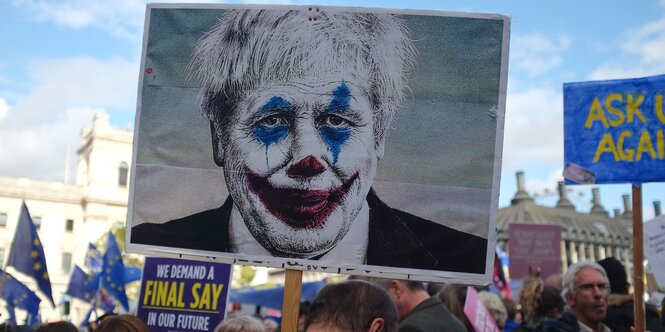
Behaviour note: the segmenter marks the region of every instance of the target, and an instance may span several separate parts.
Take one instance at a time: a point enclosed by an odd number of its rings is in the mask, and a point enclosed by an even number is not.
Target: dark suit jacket
[[[433,296],[424,301],[419,304],[399,322],[398,332],[424,332],[437,331],[460,332],[467,332],[466,328],[460,320],[451,314],[438,297]]]
[[[487,239],[459,231],[390,207],[379,199],[372,188],[366,198],[370,209],[369,226],[369,240],[365,264],[372,265],[484,274]],[[131,243],[223,252],[230,252],[228,235],[229,222],[233,203],[230,196],[220,208],[205,211],[161,224],[144,223],[132,228],[131,235]]]

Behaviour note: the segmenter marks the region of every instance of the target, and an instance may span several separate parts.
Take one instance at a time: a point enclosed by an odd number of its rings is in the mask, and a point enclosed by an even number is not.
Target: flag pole
[[[3,294],[4,284],[6,277],[7,273],[6,268],[7,267],[5,262],[3,260],[2,269],[2,276],[0,276],[0,296],[1,298]]]
[[[285,280],[283,303],[282,310],[282,331],[287,332],[296,332],[298,327],[299,310],[300,304],[302,280],[302,270],[296,270],[286,269]]]
[[[633,223],[632,227],[633,243],[633,259],[634,315],[634,332],[645,332],[645,327],[644,285],[643,260],[644,262],[643,241],[642,201],[642,193],[641,184],[632,184],[632,193]]]

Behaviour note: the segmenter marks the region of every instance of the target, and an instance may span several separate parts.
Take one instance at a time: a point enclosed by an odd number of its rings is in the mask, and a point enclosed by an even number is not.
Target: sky
[[[80,0],[0,0],[0,105],[0,176],[27,177],[48,180],[63,180],[67,153],[73,156],[78,147],[81,128],[90,126],[94,114],[101,111],[109,113],[112,124],[117,127],[133,129],[134,123],[146,1],[134,0],[96,1]],[[565,0],[545,2],[528,0],[496,1],[396,1],[384,0],[266,1],[227,1],[231,3],[251,3],[402,8],[503,14],[512,17],[499,207],[508,206],[516,190],[516,171],[525,172],[527,191],[542,205],[553,206],[557,199],[557,181],[562,180],[563,156],[563,83],[628,78],[665,74],[665,1],[573,1]],[[631,194],[631,184],[599,185],[602,205],[610,212],[616,208],[623,210],[622,194]],[[646,221],[654,216],[652,201],[665,199],[665,184],[647,183],[642,186],[643,214]],[[579,211],[586,212],[591,208],[591,186],[568,186],[569,197]]]

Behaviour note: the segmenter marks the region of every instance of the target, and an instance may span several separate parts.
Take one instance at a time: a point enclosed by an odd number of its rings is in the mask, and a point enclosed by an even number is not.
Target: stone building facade
[[[547,207],[536,204],[531,196],[526,191],[523,172],[517,172],[517,186],[518,190],[511,201],[511,205],[499,209],[497,224],[497,245],[509,253],[508,227],[512,223],[547,224],[561,226],[561,271],[565,272],[570,264],[583,260],[591,260],[596,261],[612,256],[620,260],[628,269],[632,268],[632,215],[629,195],[623,195],[624,207],[624,213],[614,210],[614,217],[610,216],[600,201],[600,193],[598,188],[592,188],[592,207],[589,213],[578,212],[567,196],[566,188],[563,182],[558,183],[558,201],[554,207]]]
[[[80,136],[81,145],[77,151],[78,160],[75,184],[64,181],[45,181],[26,178],[0,177],[0,255],[4,267],[14,235],[22,203],[25,202],[38,229],[38,234],[43,245],[55,303],[59,306],[55,310],[38,290],[37,294],[42,298],[40,313],[44,320],[62,319],[63,309],[62,303],[66,300],[64,296],[74,264],[83,265],[88,243],[93,242],[100,238],[114,226],[124,226],[126,218],[133,135],[132,131],[111,127],[107,113],[98,113],[94,117],[92,126],[81,131]],[[77,325],[89,309],[89,305],[77,300],[72,300],[70,308],[70,317]],[[37,289],[34,281],[9,267],[7,270],[33,290]],[[8,317],[3,300],[0,305],[2,317]],[[23,319],[25,313],[17,309],[18,320]]]

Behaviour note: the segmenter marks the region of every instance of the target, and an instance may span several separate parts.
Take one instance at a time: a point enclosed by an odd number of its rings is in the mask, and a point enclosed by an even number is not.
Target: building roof
[[[589,213],[577,212],[574,206],[566,197],[563,182],[559,186],[559,201],[555,207],[548,207],[536,204],[526,191],[524,187],[523,173],[518,172],[518,191],[508,207],[500,208],[497,221],[497,239],[506,241],[508,234],[508,228],[510,223],[518,223],[560,225],[562,229],[562,240],[570,240],[595,243],[606,245],[629,246],[632,238],[630,227],[632,223],[630,214],[626,213],[620,217],[611,218],[600,204],[598,192],[594,189],[594,206]]]

